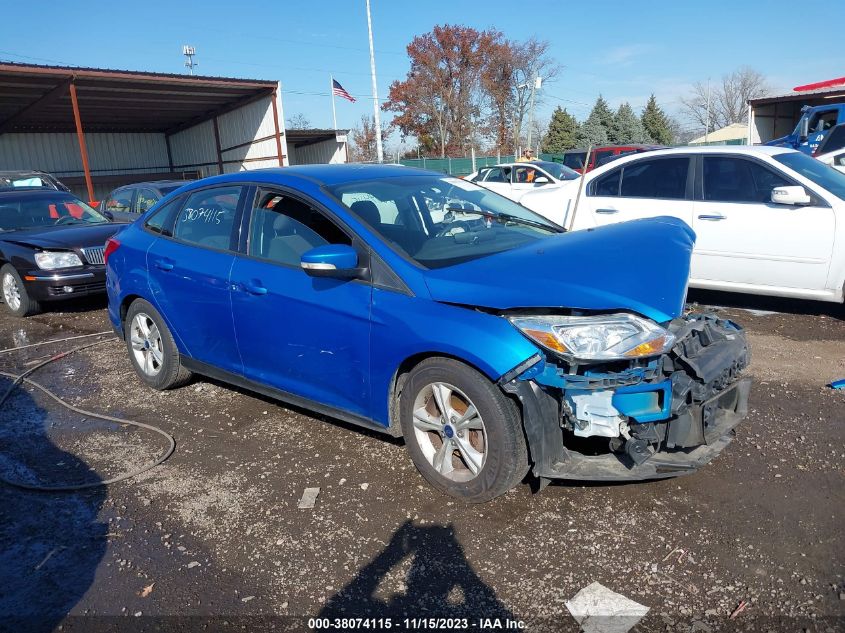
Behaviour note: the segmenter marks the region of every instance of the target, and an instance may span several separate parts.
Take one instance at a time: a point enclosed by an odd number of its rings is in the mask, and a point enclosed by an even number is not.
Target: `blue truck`
[[[791,134],[769,141],[765,145],[788,147],[813,155],[816,151],[819,145],[836,125],[845,123],[845,103],[839,103],[820,106],[803,106],[802,111],[802,117]]]

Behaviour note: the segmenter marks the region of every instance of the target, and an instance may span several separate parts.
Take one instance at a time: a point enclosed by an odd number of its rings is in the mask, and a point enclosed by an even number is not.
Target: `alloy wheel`
[[[12,274],[6,273],[3,277],[2,283],[3,297],[5,302],[10,309],[16,311],[20,309],[21,303],[21,294],[20,289],[16,280]]]
[[[416,441],[429,464],[442,476],[454,481],[468,481],[476,477],[484,466],[487,452],[487,433],[482,418],[472,401],[460,390],[448,383],[434,382],[422,388],[415,398],[413,409],[413,423]]]
[[[156,376],[162,369],[164,357],[162,339],[159,329],[149,315],[139,311],[132,320],[130,327],[130,342],[135,362],[147,376]]]

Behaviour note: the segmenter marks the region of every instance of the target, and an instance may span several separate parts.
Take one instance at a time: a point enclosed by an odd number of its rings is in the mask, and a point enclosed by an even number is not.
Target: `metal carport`
[[[252,168],[287,165],[280,83],[274,81],[195,76],[86,68],[0,63],[0,169],[38,169],[53,173],[80,194],[93,201],[118,185],[135,181],[210,175]]]

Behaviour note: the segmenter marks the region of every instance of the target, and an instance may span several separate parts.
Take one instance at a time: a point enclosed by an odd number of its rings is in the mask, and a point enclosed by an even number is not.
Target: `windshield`
[[[0,231],[9,231],[42,227],[83,224],[91,224],[108,223],[108,219],[77,198],[67,195],[56,195],[56,191],[41,195],[12,195],[0,197]]]
[[[773,156],[776,161],[788,167],[841,199],[845,200],[845,175],[836,169],[800,152],[787,152]]]
[[[578,178],[580,174],[566,166],[560,163],[548,162],[537,163],[537,164],[552,175],[556,180],[570,180]]]
[[[546,219],[511,201],[482,187],[461,179],[432,175],[399,177],[349,183],[329,188],[330,192],[355,214],[363,220],[391,246],[427,268],[440,268],[515,248],[564,231]]]

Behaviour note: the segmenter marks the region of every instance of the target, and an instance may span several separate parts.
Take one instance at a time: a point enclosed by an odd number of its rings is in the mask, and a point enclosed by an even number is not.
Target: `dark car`
[[[117,221],[134,221],[141,214],[145,212],[165,196],[188,182],[183,180],[161,180],[129,184],[118,188],[114,190],[100,202],[99,209],[101,213],[110,212]]]
[[[25,189],[0,191],[0,289],[6,309],[18,316],[25,316],[39,312],[43,303],[105,292],[105,269],[103,261],[104,243],[120,227],[71,194],[44,188]]]
[[[51,174],[37,170],[16,170],[12,171],[0,171],[0,188],[19,188],[42,187],[59,191],[70,192],[69,188]]]

